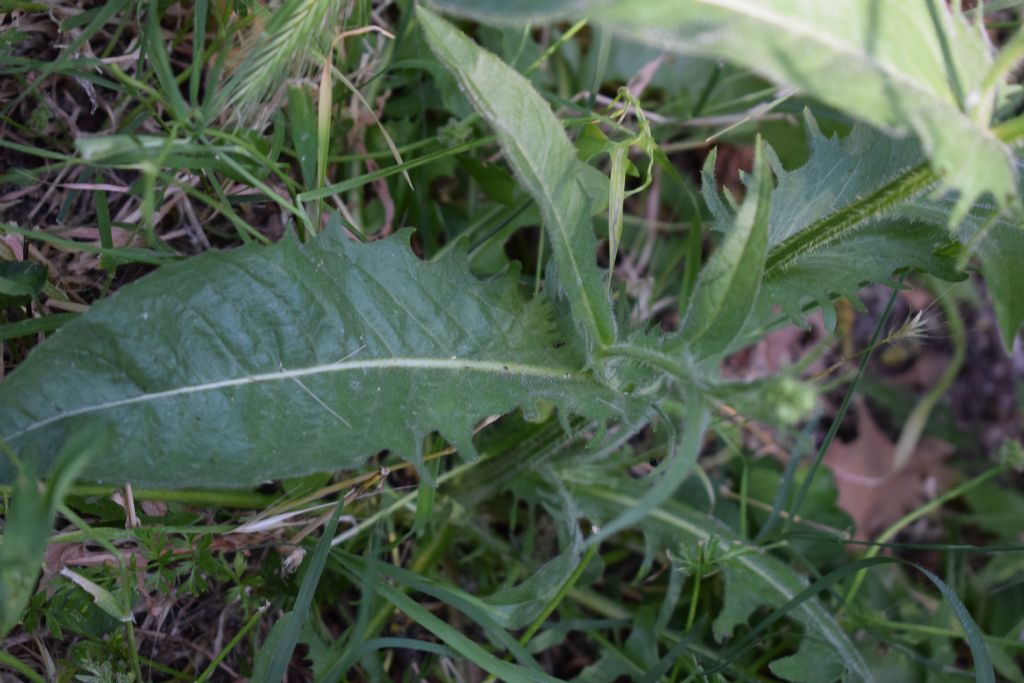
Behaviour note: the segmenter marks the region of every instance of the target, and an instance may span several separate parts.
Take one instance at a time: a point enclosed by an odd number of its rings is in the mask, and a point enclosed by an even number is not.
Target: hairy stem
[[[900,204],[910,200],[935,185],[941,177],[926,163],[917,166],[902,174],[881,189],[856,201],[841,211],[824,217],[785,240],[769,252],[766,262],[765,279],[771,279],[796,259],[835,240],[869,220]]]
[[[875,192],[857,200],[842,210],[820,219],[770,250],[766,262],[764,279],[768,280],[777,275],[797,258],[829,243],[864,224],[867,220],[903,203],[936,186],[941,181],[941,175],[925,162],[906,171]],[[1010,144],[1024,139],[1024,116],[1019,116],[996,125],[991,131],[1003,142]]]

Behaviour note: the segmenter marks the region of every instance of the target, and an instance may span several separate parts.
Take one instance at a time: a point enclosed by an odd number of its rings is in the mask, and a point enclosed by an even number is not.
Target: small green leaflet
[[[721,245],[714,253],[701,271],[678,339],[698,357],[707,357],[725,350],[740,331],[752,311],[762,276],[768,239],[772,184],[764,143],[758,138],[755,154],[754,170],[747,195],[736,213],[735,218]]]

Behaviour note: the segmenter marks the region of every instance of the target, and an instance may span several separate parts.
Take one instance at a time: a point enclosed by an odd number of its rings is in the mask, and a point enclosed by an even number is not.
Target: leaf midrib
[[[400,369],[426,371],[430,370],[465,371],[510,376],[522,376],[569,382],[587,382],[592,380],[589,374],[559,367],[529,364],[498,360],[483,360],[453,357],[446,358],[391,357],[356,360],[347,360],[295,369],[283,369],[273,372],[255,374],[178,387],[157,392],[145,393],[130,397],[77,408],[35,422],[17,431],[1,436],[2,440],[9,441],[51,424],[70,418],[117,408],[236,387],[241,387],[276,381],[294,381],[306,377],[353,371]]]
[[[530,157],[529,151],[519,144],[519,140],[514,131],[504,124],[503,117],[489,105],[486,97],[473,82],[465,78],[459,79],[471,93],[478,109],[486,110],[490,115],[486,117],[492,127],[501,129],[509,146],[514,147],[518,156],[525,161],[519,164],[519,160],[510,155],[509,160],[532,189],[532,193],[543,197],[542,210],[549,215],[552,229],[549,233],[557,237],[560,251],[565,254],[571,269],[574,281],[580,283],[581,300],[584,306],[587,321],[602,346],[609,346],[614,340],[614,333],[605,329],[590,294],[584,284],[586,280],[570,239],[571,227],[561,209],[561,203],[557,201],[542,177],[532,165],[527,161]]]
[[[799,258],[838,239],[848,233],[863,226],[897,206],[907,203],[939,182],[940,176],[925,163],[911,168],[874,192],[856,199],[837,211],[826,215],[790,236],[768,251],[763,278],[768,282]]]

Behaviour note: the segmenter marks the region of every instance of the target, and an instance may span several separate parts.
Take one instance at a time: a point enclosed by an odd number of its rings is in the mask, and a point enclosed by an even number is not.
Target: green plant
[[[255,675],[279,678],[302,641],[316,679],[338,680],[359,663],[368,678],[383,677],[378,651],[409,649],[443,662],[466,661],[504,681],[553,681],[536,656],[579,630],[597,644],[581,680],[716,680],[886,680],[877,653],[893,652],[927,676],[968,664],[979,682],[1015,675],[1013,624],[979,628],[953,583],[911,562],[893,590],[916,593],[915,570],[946,599],[930,660],[878,609],[880,582],[861,592],[867,571],[886,562],[875,545],[861,562],[808,561],[793,529],[821,491],[820,464],[887,322],[887,307],[811,469],[761,472],[778,494],[752,539],[746,488],[739,507],[721,503],[698,460],[708,442],[738,453],[727,415],[752,415],[790,434],[815,413],[818,388],[795,367],[753,382],[725,378],[722,362],[778,327],[821,309],[835,327],[834,303],[874,281],[898,289],[909,271],[957,281],[974,265],[984,274],[1007,349],[1024,321],[1019,264],[1024,252],[1015,144],[1024,134],[1016,87],[1005,82],[1023,47],[1018,35],[994,55],[979,25],[938,0],[899,4],[780,2],[550,2],[535,14],[511,3],[434,1],[440,11],[518,29],[480,28],[480,35],[505,51],[504,60],[428,8],[401,2],[402,23],[389,76],[421,102],[432,87],[452,120],[419,142],[396,147],[391,137],[415,126],[395,113],[390,134],[361,90],[338,72],[371,122],[354,115],[349,132],[363,152],[331,161],[334,63],[334,43],[302,46],[339,14],[341,2],[285,2],[232,76],[220,78],[232,36],[219,17],[213,72],[202,76],[210,4],[196,2],[192,19],[198,55],[186,72],[175,73],[164,46],[159,3],[147,4],[138,23],[151,73],[144,82],[111,68],[109,87],[161,114],[149,128],[74,139],[77,154],[52,160],[85,173],[137,172],[140,247],[114,247],[111,216],[97,208],[98,248],[7,223],[6,234],[99,253],[110,274],[129,261],[159,268],[96,302],[79,318],[32,322],[42,282],[2,291],[26,317],[2,326],[13,337],[60,327],[0,383],[1,482],[19,481],[1,552],[24,540],[17,504],[36,505],[47,529],[68,486],[63,459],[98,448],[73,474],[101,485],[156,489],[154,499],[173,500],[171,489],[252,488],[268,480],[308,478],[313,499],[286,489],[290,501],[244,529],[278,528],[315,498],[345,489],[346,513],[363,479],[329,486],[318,474],[366,466],[373,453],[389,468],[410,460],[420,486],[413,494],[388,488],[377,509],[334,539],[343,506],[311,525],[327,524],[295,595],[245,578],[245,562],[214,559],[207,525],[166,523],[168,535],[89,527],[68,507],[64,516],[100,542],[140,540],[150,589],[196,595],[218,582],[266,593],[282,615],[251,662]],[[803,97],[807,158],[788,169],[771,143],[755,136],[752,169],[733,190],[718,188],[713,150],[701,171],[703,207],[658,140],[657,122],[627,88],[604,109],[545,93],[577,115],[560,120],[530,78],[535,66],[568,44],[580,23],[535,56],[525,21],[590,21],[595,84],[600,85],[614,35],[651,41],[678,54],[725,60]],[[245,245],[182,259],[158,235],[154,209],[171,189],[216,208],[227,236]],[[654,256],[655,230],[627,231],[627,201],[660,182],[678,189],[689,222]],[[613,561],[603,554],[610,543],[613,555],[638,557],[637,578],[664,561],[668,577],[657,600],[608,601],[589,587]],[[594,255],[607,252],[610,265],[644,252],[658,264],[650,289],[677,297],[678,329],[664,333],[648,301],[603,272]],[[451,545],[456,528],[500,566],[479,572],[487,597],[428,574]],[[286,86],[270,73],[299,53],[322,68],[317,103],[299,86],[287,90],[287,118],[265,105]],[[332,580],[358,592],[341,635],[331,640],[313,605],[319,587]],[[285,235],[272,246],[227,183],[244,185],[291,221]],[[66,571],[116,618],[131,621],[132,575],[121,558],[121,603],[99,583]],[[427,198],[427,187],[456,168],[470,180],[470,198],[456,210]],[[24,608],[42,551],[34,546],[2,615],[8,629]],[[540,223],[544,231],[522,267],[501,249],[522,228]],[[329,184],[326,167],[390,157],[396,164]],[[496,499],[509,504],[506,539],[474,516]],[[472,624],[460,631],[406,594],[430,595]],[[422,231],[366,241],[397,222],[396,204]],[[713,70],[689,114],[696,119],[725,67],[701,62]],[[546,536],[552,552],[540,563],[513,545]],[[418,628],[410,635],[380,633],[395,609]],[[266,608],[240,597],[246,634]],[[109,680],[112,672],[84,657],[82,680]],[[45,500],[25,483],[26,472],[52,478]],[[269,138],[234,128],[253,117],[274,131]],[[964,496],[1010,468],[1001,467],[955,490]],[[468,154],[496,143],[501,165]],[[408,540],[413,554],[402,563],[383,560]],[[218,491],[199,491],[194,501],[228,505]],[[844,137],[820,132],[823,115],[833,128],[853,125]],[[196,173],[203,187],[183,187],[176,172]],[[717,244],[701,264],[705,224]],[[142,671],[130,625],[125,631],[136,672]],[[241,637],[197,675],[207,678]],[[962,634],[967,647],[958,657],[947,641]],[[123,3],[86,25],[96,32]],[[440,469],[441,458],[454,451],[464,462]],[[89,490],[71,491],[81,506],[93,505]],[[632,476],[653,456],[657,463],[644,479]],[[359,194],[379,182],[377,204]],[[367,3],[353,3],[346,17],[369,12]],[[600,250],[594,226],[605,230],[609,248]],[[255,493],[242,507],[270,504]],[[609,157],[610,180],[596,165]],[[819,534],[820,545],[846,540]]]

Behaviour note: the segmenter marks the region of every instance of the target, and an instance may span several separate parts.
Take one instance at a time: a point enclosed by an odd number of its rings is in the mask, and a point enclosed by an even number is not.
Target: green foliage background
[[[1018,528],[996,528],[972,496],[1021,464],[1019,446],[894,525],[880,543],[961,495],[1005,553],[971,569],[958,536],[938,545],[946,573],[871,545],[859,561],[844,554],[850,537],[822,462],[877,343],[911,332],[883,334],[892,301],[841,385],[846,395],[809,467],[800,467],[796,444],[815,430],[821,386],[798,365],[753,382],[725,377],[722,362],[775,329],[821,310],[834,328],[836,303],[874,282],[899,289],[909,274],[958,283],[973,269],[983,274],[1007,351],[1024,321],[1018,141],[1024,134],[1019,87],[1008,80],[1024,49],[1020,31],[996,51],[980,20],[942,2],[635,2],[401,2],[391,9],[395,35],[375,24],[375,4],[287,0],[277,7],[184,4],[193,62],[181,67],[162,3],[107,3],[75,18],[79,48],[115,21],[131,24],[142,52],[136,74],[67,49],[46,63],[3,49],[4,71],[25,87],[4,111],[14,121],[47,75],[73,76],[133,107],[134,115],[98,132],[1,145],[38,163],[4,173],[3,182],[27,185],[66,167],[92,199],[99,246],[72,241],[51,227],[5,221],[0,230],[12,238],[97,254],[109,288],[126,267],[145,263],[153,271],[99,299],[80,315],[34,316],[43,300],[67,297],[13,251],[0,265],[4,340],[50,332],[0,384],[0,478],[12,493],[0,553],[3,629],[78,639],[63,661],[102,681],[94,654],[123,660],[135,679],[160,675],[208,679],[226,657],[256,680],[276,680],[309,659],[305,678],[382,680],[392,675],[395,651],[410,651],[431,676],[486,674],[501,680],[946,680],[946,676],[1020,680],[1020,620],[979,598],[994,585],[1020,602]],[[145,590],[221,593],[240,610],[234,639],[202,667],[143,662],[132,617]],[[93,542],[109,552],[110,567],[83,575],[66,568],[60,590],[81,600],[74,609],[45,605],[34,583],[45,549],[40,539],[58,511],[68,525],[52,543]],[[713,135],[753,145],[751,170],[729,189],[716,183],[714,149],[701,170],[681,168],[672,153],[708,145],[672,137],[719,110],[733,123]],[[158,208],[172,190],[209,209],[209,238],[237,247],[188,257],[163,236]],[[210,538],[282,530],[294,516],[308,523],[287,559],[252,568],[238,548],[212,550]],[[753,462],[732,414],[762,419],[793,450],[787,467]],[[124,533],[103,494],[127,484],[174,508]],[[628,87],[598,95],[638,71],[629,61],[654,47],[678,56],[649,81],[660,94],[656,112]],[[106,179],[129,180],[138,220],[112,221]],[[656,185],[679,222],[658,233],[658,211],[638,219],[634,204]],[[251,519],[200,525],[196,504],[264,510]],[[779,107],[802,124],[775,131],[758,118]],[[281,217],[282,235],[271,235],[250,207]],[[934,403],[918,411],[910,443],[921,437]],[[38,680],[31,666],[6,653],[0,662]],[[645,295],[624,275],[643,261]],[[716,449],[729,454],[720,469],[700,459]],[[327,515],[311,503],[343,490]],[[114,246],[114,228],[133,235],[133,246]],[[335,48],[353,35],[364,42],[352,54]],[[391,468],[403,471],[405,486],[386,484]],[[269,499],[254,488],[285,479]],[[737,500],[716,495],[739,480]],[[347,468],[368,474],[329,482]]]

